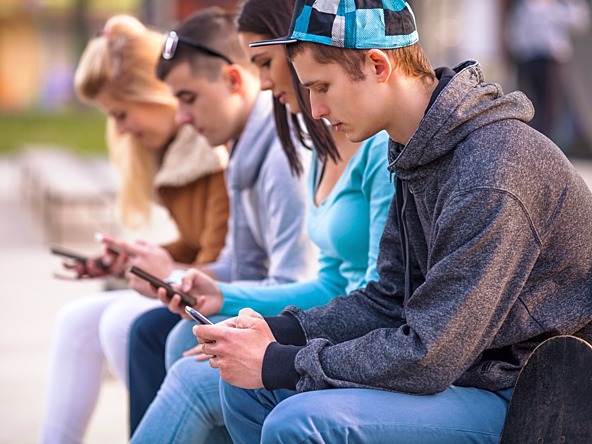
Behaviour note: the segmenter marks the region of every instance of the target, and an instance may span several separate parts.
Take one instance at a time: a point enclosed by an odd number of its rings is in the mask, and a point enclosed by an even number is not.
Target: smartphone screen
[[[206,325],[213,325],[213,323],[208,319],[196,310],[186,305],[185,309],[186,313],[190,315],[196,322]]]

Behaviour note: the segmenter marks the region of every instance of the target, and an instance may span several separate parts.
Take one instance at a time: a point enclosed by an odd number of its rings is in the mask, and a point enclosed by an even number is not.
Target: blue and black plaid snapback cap
[[[418,34],[414,14],[406,1],[400,0],[296,0],[291,25],[287,37],[250,43],[251,47],[293,43],[297,41],[307,41],[336,47],[360,49],[393,49],[412,45],[418,41]]]

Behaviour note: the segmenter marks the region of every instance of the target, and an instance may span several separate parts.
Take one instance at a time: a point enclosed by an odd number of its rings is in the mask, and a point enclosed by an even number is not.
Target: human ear
[[[224,81],[228,87],[230,91],[234,93],[240,91],[242,87],[243,83],[243,73],[241,69],[238,65],[229,65],[224,67],[221,74]]]
[[[381,50],[377,49],[369,49],[366,56],[369,61],[373,73],[377,80],[382,83],[386,82],[390,77],[394,69],[392,62],[387,53]]]

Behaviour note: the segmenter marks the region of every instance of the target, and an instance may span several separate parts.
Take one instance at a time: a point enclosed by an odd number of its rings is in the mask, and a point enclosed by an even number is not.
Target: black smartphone
[[[194,297],[179,290],[175,290],[170,284],[133,265],[129,270],[129,272],[147,281],[155,287],[157,288],[161,287],[166,289],[168,298],[172,298],[174,294],[178,294],[181,298],[183,303],[186,305],[194,305],[198,302]]]
[[[77,252],[60,247],[56,246],[52,246],[50,249],[51,253],[57,255],[61,256],[78,261],[79,262],[84,263],[90,259],[86,256]]]
[[[51,246],[50,249],[51,253],[57,255],[71,259],[72,259],[83,264],[92,259],[87,256],[77,252],[57,246]],[[93,260],[95,265],[100,268],[105,270],[109,268],[109,265],[104,264],[101,259],[102,258],[98,258]]]
[[[213,323],[208,319],[196,310],[189,306],[185,306],[185,312],[189,315],[196,321],[199,323],[206,325],[213,325]]]

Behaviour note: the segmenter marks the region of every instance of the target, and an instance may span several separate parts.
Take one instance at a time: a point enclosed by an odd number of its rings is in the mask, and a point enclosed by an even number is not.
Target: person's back
[[[455,366],[452,374],[420,366],[407,369],[417,374],[417,386],[404,386],[405,391],[424,393],[443,390],[452,383],[496,390],[512,385],[527,356],[543,337],[554,332],[575,333],[590,321],[573,315],[570,306],[589,314],[592,309],[589,283],[592,278],[592,246],[586,235],[592,227],[592,199],[587,185],[554,143],[526,124],[532,117],[532,104],[520,93],[503,94],[498,85],[483,83],[479,64],[468,62],[447,73],[452,77],[405,148],[393,142],[389,148],[393,172],[406,181],[407,195],[406,224],[408,241],[414,251],[421,274],[412,280],[413,293],[407,296],[405,316],[414,317],[414,298],[438,306],[428,326],[416,334],[432,338],[434,348],[421,351],[423,359],[452,352],[463,365]],[[400,275],[398,268],[383,268],[382,285],[399,283],[393,278]],[[385,230],[384,243],[397,235],[390,224]],[[482,305],[488,294],[496,295],[487,308]],[[451,116],[444,126],[436,121],[443,115]],[[449,344],[450,349],[435,345],[441,342]],[[463,333],[455,331],[456,325],[463,325]],[[453,113],[459,107],[471,112]],[[439,224],[425,224],[426,220],[437,220]],[[462,304],[464,310],[456,311],[457,304]],[[450,296],[442,300],[442,291]],[[457,283],[448,282],[452,275]],[[426,180],[427,176],[441,179]],[[392,389],[404,389],[396,385]]]

